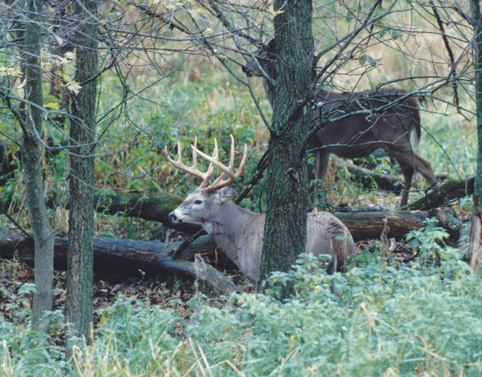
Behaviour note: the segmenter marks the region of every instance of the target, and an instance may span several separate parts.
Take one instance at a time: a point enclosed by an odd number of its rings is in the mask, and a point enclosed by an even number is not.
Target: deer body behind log
[[[401,202],[402,206],[407,204],[409,191],[414,171],[419,172],[428,182],[432,186],[436,186],[437,182],[429,162],[419,156],[413,151],[410,141],[410,134],[415,130],[415,144],[418,145],[421,133],[419,106],[418,100],[412,96],[408,96],[405,91],[391,88],[382,88],[378,90],[347,93],[337,93],[324,90],[318,90],[311,122],[312,129],[316,130],[309,139],[308,148],[315,152],[316,162],[315,175],[310,171],[310,178],[325,179],[329,158],[331,153],[343,158],[350,158],[366,156],[379,148],[384,149],[387,154],[397,160],[401,167],[404,177],[404,188]],[[263,77],[263,84],[269,101],[273,106],[274,90],[272,82],[266,76],[276,81],[277,75],[275,67],[276,51],[273,39],[269,44],[255,52],[251,60],[242,68],[248,77],[255,75]]]
[[[200,187],[190,194],[182,204],[169,215],[171,221],[175,223],[186,222],[200,224],[229,258],[239,267],[240,271],[252,281],[256,288],[259,281],[265,219],[265,215],[251,212],[238,206],[231,201],[234,195],[235,189],[230,185],[240,174],[246,161],[246,148],[240,167],[235,174],[233,170],[234,155],[234,139],[231,146],[231,161],[228,168],[218,162],[217,143],[212,157],[200,152],[195,145],[191,146],[193,150],[193,167],[188,167],[181,162],[179,149],[179,159],[175,161],[170,158],[166,150],[166,157],[171,164],[183,170],[200,177],[204,180]],[[331,260],[327,268],[328,273],[340,271],[349,255],[354,252],[354,244],[351,234],[344,224],[330,213],[324,212],[308,214],[306,252],[316,255],[327,254],[331,256]],[[206,174],[197,170],[196,152],[211,163]],[[213,184],[209,185],[209,180],[213,171],[213,165],[217,166],[230,177],[225,181],[222,174]]]

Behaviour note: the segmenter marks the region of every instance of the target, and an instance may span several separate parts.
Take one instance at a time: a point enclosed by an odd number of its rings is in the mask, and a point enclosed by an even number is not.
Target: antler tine
[[[230,160],[229,169],[231,169],[231,171],[234,167],[234,158],[235,142],[234,137],[231,135],[230,134],[231,140],[231,145],[230,156]]]
[[[247,147],[245,143],[244,148],[244,152],[242,160],[240,166],[236,172],[234,172],[234,159],[235,145],[234,138],[231,134],[231,140],[230,163],[227,167],[220,162],[218,157],[217,148],[217,142],[215,138],[215,142],[216,156],[211,157],[200,151],[196,149],[196,151],[198,154],[223,171],[223,173],[216,180],[213,184],[205,187],[204,190],[210,192],[214,191],[221,188],[229,185],[237,179],[241,174],[243,170],[246,163],[247,157]],[[230,176],[227,180],[223,180],[224,176],[224,172]]]
[[[192,152],[193,158],[193,169],[194,167],[197,171],[197,155],[194,150],[193,148]],[[195,137],[194,146],[197,147],[197,136]],[[192,144],[191,147],[192,149]]]
[[[178,140],[178,157],[176,161],[172,159],[169,154],[166,146],[164,151],[166,156],[167,161],[175,167],[188,173],[203,179],[201,186],[206,192],[211,192],[229,185],[237,179],[241,174],[245,166],[247,159],[247,147],[245,143],[244,147],[244,151],[241,163],[235,174],[234,169],[234,163],[235,143],[234,138],[231,134],[231,141],[230,162],[227,167],[219,161],[219,152],[217,140],[214,138],[214,149],[212,157],[208,155],[197,148],[197,137],[191,147],[193,151],[193,165],[190,167],[186,165],[182,162],[182,147],[180,142]],[[198,154],[210,163],[206,172],[201,172],[197,167],[197,156]],[[209,181],[212,176],[214,170],[214,166],[216,166],[224,172],[221,175],[213,184],[209,185]],[[224,173],[226,173],[230,176],[227,180],[223,180]]]
[[[219,157],[217,141],[218,140],[214,139],[214,145],[215,143],[213,154],[213,156],[211,157],[205,154],[197,149],[197,137],[196,137],[194,145],[190,145],[193,150],[193,155],[196,153],[200,154],[200,156],[204,158],[208,157],[207,159],[210,163],[208,169],[205,174],[206,174],[206,176],[201,186],[204,190],[205,189],[209,186],[209,182],[212,175],[214,171],[214,165],[212,161],[211,162],[211,158],[217,160]]]
[[[191,144],[191,146],[193,149],[193,165],[190,167],[186,165],[182,162],[182,146],[179,140],[177,144],[178,148],[178,156],[177,160],[173,160],[170,156],[166,145],[164,152],[167,160],[170,164],[179,169],[193,175],[203,179],[203,185],[210,180],[213,172],[213,167],[211,163],[206,172],[202,172],[197,169],[197,159],[195,149]],[[194,144],[197,145],[197,137]]]

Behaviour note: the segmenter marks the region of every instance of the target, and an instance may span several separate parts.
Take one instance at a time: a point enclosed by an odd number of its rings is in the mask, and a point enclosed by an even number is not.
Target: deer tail
[[[419,111],[420,106],[419,102],[416,97],[411,97],[408,99],[408,103],[410,110],[410,115],[412,122],[412,124],[411,129],[415,129],[414,139],[415,143],[415,146],[418,147],[420,142],[421,136],[421,126],[420,109]]]
[[[344,265],[346,261],[347,255],[352,252],[352,241],[350,233],[346,229],[341,223],[336,222],[332,222],[330,225],[328,230],[332,248],[332,259],[327,268],[328,275],[333,273],[342,271]]]

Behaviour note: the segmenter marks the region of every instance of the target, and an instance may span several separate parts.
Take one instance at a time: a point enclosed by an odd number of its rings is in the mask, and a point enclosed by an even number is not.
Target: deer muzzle
[[[175,213],[175,211],[171,211],[173,212],[169,213],[168,218],[169,221],[175,224],[180,223],[183,221],[177,217]]]

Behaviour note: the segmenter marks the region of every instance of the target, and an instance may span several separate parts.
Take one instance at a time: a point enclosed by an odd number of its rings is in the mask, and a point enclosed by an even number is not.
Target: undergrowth
[[[4,376],[219,376],[478,376],[482,373],[482,280],[480,274],[471,272],[456,249],[443,245],[444,232],[430,223],[426,231],[413,233],[410,241],[420,254],[412,265],[392,260],[388,265],[377,253],[360,253],[349,265],[346,273],[327,276],[318,258],[302,255],[292,272],[272,274],[266,294],[244,294],[230,296],[222,307],[210,305],[210,300],[200,292],[190,300],[187,313],[176,309],[176,299],[172,299],[167,309],[131,297],[121,296],[101,313],[101,319],[90,346],[79,340],[74,346],[73,358],[67,363],[61,346],[57,346],[52,338],[40,339],[31,332],[29,319],[21,326],[0,319],[0,365]],[[277,286],[286,281],[294,282],[294,294],[290,300],[281,301],[276,298]],[[54,313],[52,334],[62,331],[61,313]]]

